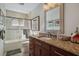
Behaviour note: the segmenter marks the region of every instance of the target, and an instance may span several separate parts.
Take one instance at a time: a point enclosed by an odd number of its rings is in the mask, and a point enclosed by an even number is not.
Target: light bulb
[[[57,3],[48,3],[49,8],[54,8],[56,4]]]
[[[49,9],[48,5],[44,4],[43,7],[44,11],[50,10]]]

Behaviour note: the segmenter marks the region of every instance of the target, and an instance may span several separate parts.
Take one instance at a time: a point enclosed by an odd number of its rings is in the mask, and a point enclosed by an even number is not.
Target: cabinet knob
[[[61,56],[64,56],[56,51],[54,51],[55,53]]]

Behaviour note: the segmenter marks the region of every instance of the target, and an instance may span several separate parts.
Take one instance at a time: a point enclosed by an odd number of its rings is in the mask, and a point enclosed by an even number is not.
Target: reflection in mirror
[[[46,15],[47,15],[46,20],[46,30],[60,30],[59,20],[60,18],[60,7],[56,7],[58,8],[54,8],[54,9],[47,12]]]
[[[51,8],[47,8],[49,9],[45,11],[46,15],[46,31],[48,32],[52,31],[53,33],[57,34],[57,32],[64,33],[64,23],[63,19],[64,21],[63,17],[64,19],[63,15],[64,17],[63,10],[63,4],[57,5],[57,3],[55,4],[52,3],[51,5],[55,5]],[[49,5],[49,4],[48,3],[48,5]]]

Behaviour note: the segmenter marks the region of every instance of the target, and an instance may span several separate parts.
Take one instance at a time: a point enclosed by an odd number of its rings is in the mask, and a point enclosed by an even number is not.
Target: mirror
[[[59,4],[55,3],[54,4],[52,3],[51,5],[55,5],[51,8],[47,8],[49,9],[45,11],[46,15],[46,30],[47,32],[51,32],[51,31],[56,34],[58,33],[56,32],[64,33],[64,11],[63,13],[64,9],[64,6],[61,2],[60,4],[58,3]],[[50,7],[49,5],[48,7]]]
[[[40,31],[40,16],[36,16],[36,17],[32,19],[31,24],[32,26],[31,27],[33,31]]]

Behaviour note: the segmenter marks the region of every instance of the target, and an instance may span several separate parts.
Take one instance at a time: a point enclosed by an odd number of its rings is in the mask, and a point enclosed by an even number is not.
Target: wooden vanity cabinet
[[[34,45],[35,41],[34,43],[35,39],[31,37],[29,37],[29,54],[30,56],[34,56],[35,54],[35,43]]]
[[[35,40],[35,55],[38,56],[49,56],[49,50],[50,48],[48,47],[50,46],[45,43],[38,40]]]
[[[29,41],[30,39],[29,48],[29,53],[30,51],[29,55],[32,56],[76,56],[76,55],[70,52],[64,50],[60,48],[53,45],[51,45],[42,41],[35,38],[30,37]]]

